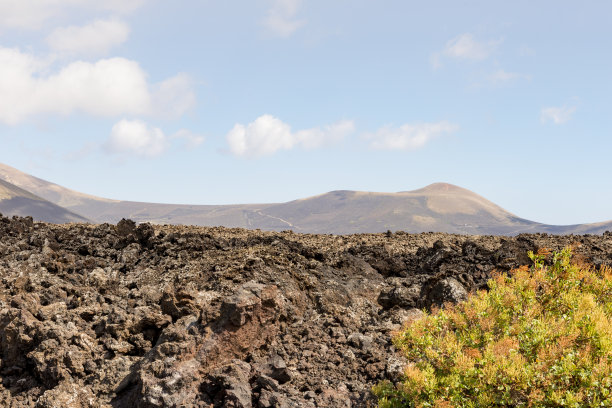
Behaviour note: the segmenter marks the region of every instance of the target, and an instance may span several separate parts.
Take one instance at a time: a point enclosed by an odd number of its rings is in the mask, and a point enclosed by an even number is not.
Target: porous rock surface
[[[546,247],[555,250],[571,244],[580,257],[596,265],[612,263],[612,234],[585,236],[520,235],[516,237],[464,236],[436,233],[414,234],[396,233],[341,236],[266,232],[219,228],[137,225],[126,219],[115,225],[54,225],[34,222],[29,218],[0,218],[0,407],[76,408],[85,407],[366,407],[376,405],[369,389],[381,379],[396,379],[402,372],[404,362],[391,345],[391,333],[406,321],[420,316],[420,309],[464,299],[469,292],[485,287],[492,270],[504,271],[528,263],[527,251]]]

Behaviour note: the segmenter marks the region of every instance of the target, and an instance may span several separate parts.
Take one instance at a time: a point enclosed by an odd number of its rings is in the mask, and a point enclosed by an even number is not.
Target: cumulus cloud
[[[55,51],[64,53],[92,55],[105,55],[114,47],[123,43],[127,40],[130,31],[129,27],[125,22],[115,19],[109,20],[97,20],[89,24],[82,26],[75,26],[63,27],[55,29],[46,39],[47,44]]]
[[[431,123],[405,124],[399,127],[386,126],[381,128],[375,133],[367,136],[371,140],[370,145],[371,148],[385,150],[415,150],[421,148],[432,139],[439,136],[455,132],[459,129],[458,125],[450,123],[446,121]]]
[[[72,10],[87,11],[106,11],[116,13],[129,13],[144,4],[145,0],[107,0],[103,1],[87,0],[0,0],[0,27],[10,28],[31,29],[38,30],[47,21],[54,18],[62,16]]]
[[[431,58],[432,65],[436,68],[441,67],[443,58],[444,58],[479,61],[487,59],[498,47],[501,44],[502,40],[498,40],[480,41],[474,38],[472,34],[468,33],[464,33],[448,41],[442,51],[434,53]]]
[[[272,154],[282,150],[288,150],[298,147],[312,149],[339,141],[355,130],[354,122],[345,120],[319,128],[315,128],[292,132],[291,127],[272,115],[262,115],[249,125],[237,124],[226,136],[231,152],[235,155],[246,157],[259,157]]]
[[[114,125],[109,138],[103,146],[108,153],[113,154],[131,155],[150,158],[159,156],[168,150],[174,140],[179,140],[184,142],[184,147],[191,148],[195,148],[204,142],[204,137],[196,134],[186,129],[182,129],[171,135],[166,135],[160,128],[154,127],[140,120],[131,120],[123,119]]]
[[[556,125],[563,124],[569,121],[572,117],[576,110],[576,106],[563,106],[561,107],[547,107],[542,109],[540,118],[542,123],[546,123],[551,122]]]
[[[264,20],[264,25],[271,31],[277,35],[283,37],[288,37],[305,24],[305,20],[296,19],[296,16],[301,6],[302,0],[272,0],[272,7],[268,10],[266,18]]]
[[[148,83],[146,74],[137,62],[122,58],[103,59],[93,63],[80,61],[73,62],[54,72],[49,73],[50,65],[47,61],[16,49],[0,48],[0,122],[12,125],[18,124],[31,116],[39,114],[59,114],[66,115],[76,112],[81,112],[97,116],[111,117],[128,114],[133,115],[157,115],[164,114],[170,100],[174,105],[172,114],[182,114],[194,104],[195,96],[187,84],[187,79],[183,74],[169,79],[157,85]]]
[[[153,157],[158,156],[164,152],[169,146],[169,142],[167,137],[161,129],[150,126],[144,122],[139,120],[128,120],[124,119],[114,125],[111,131],[111,135],[105,147],[110,153],[126,153],[146,157]]]

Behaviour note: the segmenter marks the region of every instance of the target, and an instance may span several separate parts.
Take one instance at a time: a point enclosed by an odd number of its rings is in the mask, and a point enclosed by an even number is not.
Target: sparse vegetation
[[[605,267],[598,269],[571,260],[570,248],[551,255],[544,251],[537,254],[529,253],[534,266],[518,268],[509,275],[499,274],[489,281],[490,290],[477,293],[461,304],[445,307],[411,323],[394,337],[394,344],[410,360],[403,377],[398,383],[383,382],[373,388],[382,408],[407,407],[612,407],[612,269]],[[545,265],[548,256],[552,262]]]

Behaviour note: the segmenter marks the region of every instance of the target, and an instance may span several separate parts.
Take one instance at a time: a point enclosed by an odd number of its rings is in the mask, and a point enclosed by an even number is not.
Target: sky
[[[612,220],[612,1],[551,1],[261,0],[105,0],[0,0],[0,161],[41,178],[86,193],[114,199],[169,203],[212,204],[282,202],[335,190],[395,192],[418,189],[434,182],[446,182],[470,189],[520,217],[554,225]]]

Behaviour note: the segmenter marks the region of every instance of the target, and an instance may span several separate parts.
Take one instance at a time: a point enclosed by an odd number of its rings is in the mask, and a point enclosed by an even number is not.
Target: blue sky
[[[201,204],[280,202],[333,190],[405,191],[443,180],[472,190],[520,216],[547,223],[564,224],[612,220],[612,77],[612,29],[609,23],[612,7],[609,1],[475,1],[249,0],[199,1],[123,0],[0,0],[0,161],[37,176],[86,193],[126,200]]]

